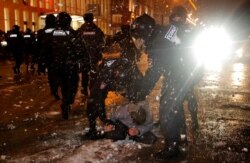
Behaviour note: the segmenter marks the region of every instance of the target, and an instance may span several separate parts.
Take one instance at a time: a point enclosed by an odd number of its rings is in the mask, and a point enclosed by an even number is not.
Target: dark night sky
[[[232,30],[237,36],[242,37],[249,36],[250,32],[250,0],[199,0],[200,4],[200,11],[199,9],[200,18],[204,21],[209,24],[218,24],[218,23],[226,26]]]
[[[223,19],[225,20],[235,15],[235,12],[242,6],[246,9],[247,7],[250,8],[249,4],[250,0],[199,0],[200,6],[200,16],[204,18],[205,19],[213,20],[216,19]]]

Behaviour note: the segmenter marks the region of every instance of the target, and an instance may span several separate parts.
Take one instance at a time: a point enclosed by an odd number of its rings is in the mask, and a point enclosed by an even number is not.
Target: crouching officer
[[[72,20],[69,14],[65,12],[60,12],[56,18],[57,26],[51,33],[51,43],[50,41],[51,47],[51,55],[47,57],[48,62],[48,68],[51,74],[58,79],[60,87],[61,87],[62,101],[61,107],[62,111],[62,116],[65,120],[69,118],[69,113],[71,109],[71,104],[73,104],[75,96],[77,92],[78,82],[79,81],[78,70],[79,61],[83,58],[86,53],[84,51],[84,44],[81,43],[81,47],[78,42],[77,44],[75,37],[76,33],[70,26]],[[80,48],[82,49],[76,49]]]
[[[160,127],[165,139],[165,146],[163,150],[155,154],[155,159],[160,160],[170,159],[172,158],[179,157],[181,153],[179,149],[181,142],[181,133],[182,135],[185,124],[185,120],[183,107],[183,103],[194,86],[202,77],[198,64],[188,48],[190,42],[188,40],[189,35],[185,29],[186,25],[187,11],[183,6],[177,6],[173,8],[172,13],[169,18],[169,26],[160,28],[158,32],[156,32],[150,48],[148,50],[149,56],[152,61],[151,66],[145,75],[143,84],[144,88],[138,96],[136,100],[141,100],[145,99],[145,95],[148,95],[162,74],[164,77],[160,100]]]

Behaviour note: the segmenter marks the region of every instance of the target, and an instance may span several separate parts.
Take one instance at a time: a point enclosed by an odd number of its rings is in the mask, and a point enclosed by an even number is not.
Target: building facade
[[[11,29],[12,25],[19,25],[24,32],[28,28],[32,29],[32,31],[36,31],[44,27],[44,19],[48,13],[57,13],[61,11],[65,11],[69,13],[72,17],[72,27],[75,29],[79,28],[84,21],[83,20],[82,15],[87,12],[92,12],[95,17],[95,23],[103,30],[106,35],[111,35],[119,31],[122,24],[129,24],[137,17],[145,13],[151,16],[156,20],[157,24],[166,24],[168,21],[168,16],[170,12],[170,8],[175,4],[186,4],[194,0],[0,0],[0,29],[6,32]]]
[[[111,0],[0,0],[0,29],[6,32],[11,29],[12,25],[19,25],[21,28],[21,30],[25,30],[29,28],[35,31],[44,27],[44,21],[46,14],[51,13],[57,13],[61,11],[65,11],[72,15],[72,28],[77,29],[83,22],[82,15],[86,12],[90,12],[94,13],[95,17],[95,23],[106,33],[110,33],[110,20],[111,14],[110,16]]]

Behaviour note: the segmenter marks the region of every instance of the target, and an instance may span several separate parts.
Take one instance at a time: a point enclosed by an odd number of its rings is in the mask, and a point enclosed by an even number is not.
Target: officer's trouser
[[[73,104],[77,91],[79,79],[79,75],[77,70],[73,70],[71,71],[63,74],[61,80],[62,80],[61,84],[61,90],[63,99],[63,104],[68,105]]]
[[[101,82],[96,82],[93,86],[90,91],[90,96],[88,97],[87,104],[87,115],[88,117],[90,130],[92,131],[96,130],[96,119],[99,117],[101,121],[105,123],[106,121],[106,115],[105,104],[105,100],[107,96],[108,92],[108,88],[100,89]]]
[[[182,79],[183,80],[177,79],[179,80],[172,79],[169,76],[168,79],[165,79],[162,89],[162,95],[160,103],[160,122],[161,130],[166,140],[166,144],[171,144],[175,142],[178,143],[180,139],[180,135],[182,132],[183,126],[185,122],[184,111],[182,106],[185,99],[185,97],[189,90],[188,88],[190,83],[186,83],[186,81]]]

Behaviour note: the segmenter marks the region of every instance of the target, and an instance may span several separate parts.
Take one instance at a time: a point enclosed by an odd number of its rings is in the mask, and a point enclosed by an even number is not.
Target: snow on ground
[[[140,150],[149,145],[134,142],[130,140],[114,141],[106,139],[100,140],[90,140],[82,141],[74,135],[71,135],[72,137],[71,139],[65,140],[65,138],[49,140],[44,142],[43,145],[48,147],[48,149],[41,151],[37,153],[18,158],[6,160],[5,161],[4,156],[1,157],[3,161],[10,163],[18,163],[22,162],[29,163],[35,162],[37,163],[50,162],[75,163],[89,162],[98,163],[106,163],[120,162],[127,157],[134,155]],[[74,134],[73,132],[70,134]]]

